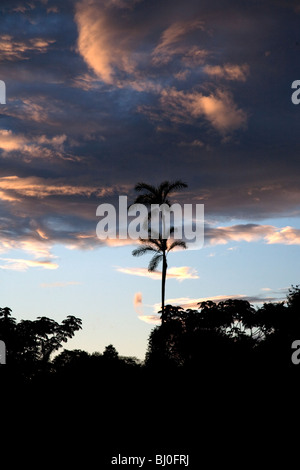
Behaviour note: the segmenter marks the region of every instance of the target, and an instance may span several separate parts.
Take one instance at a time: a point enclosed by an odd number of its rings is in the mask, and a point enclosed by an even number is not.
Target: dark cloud
[[[17,240],[36,235],[38,229],[47,234],[42,243],[57,240],[84,245],[93,244],[93,237],[89,238],[96,225],[95,212],[99,202],[115,200],[119,192],[133,198],[133,185],[141,180],[157,183],[163,180],[181,178],[189,184],[189,190],[179,196],[179,201],[204,203],[207,217],[244,219],[249,234],[248,221],[299,214],[299,131],[300,109],[291,102],[291,83],[299,77],[300,13],[297,2],[268,1],[256,2],[169,1],[102,0],[91,2],[33,1],[27,4],[5,1],[1,2],[0,49],[1,77],[7,85],[7,105],[0,108],[1,217],[5,238]],[[9,182],[17,186],[8,188],[3,177],[18,177]],[[280,240],[292,240],[293,231]],[[261,229],[265,233],[267,225],[262,222]],[[36,189],[29,194],[30,184]]]

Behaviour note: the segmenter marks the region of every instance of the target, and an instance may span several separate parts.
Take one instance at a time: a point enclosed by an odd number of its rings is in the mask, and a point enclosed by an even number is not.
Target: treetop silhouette
[[[68,340],[74,336],[75,332],[81,329],[82,320],[74,316],[70,315],[60,323],[46,317],[39,317],[35,320],[22,320],[16,323],[16,319],[11,317],[11,309],[7,308],[0,309],[0,338],[5,342],[7,349],[8,364],[33,363],[39,362],[44,363],[48,363],[52,354],[63,346]]]

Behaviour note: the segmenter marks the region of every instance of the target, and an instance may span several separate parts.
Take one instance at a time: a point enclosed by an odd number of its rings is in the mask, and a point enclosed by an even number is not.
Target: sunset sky
[[[292,82],[300,79],[300,6],[298,0],[227,1],[165,0],[31,0],[26,2],[2,0],[0,7],[0,79],[6,83],[6,104],[0,104],[0,270],[1,307],[9,306],[18,320],[47,316],[60,321],[69,314],[82,318],[83,328],[66,347],[100,352],[111,342],[121,355],[144,356],[150,331],[159,318],[161,274],[147,274],[149,256],[135,258],[130,254],[137,245],[129,240],[100,241],[96,235],[96,208],[103,203],[117,204],[119,195],[126,195],[131,203],[135,196],[134,185],[141,180],[155,185],[164,181],[181,179],[189,185],[187,189],[174,194],[173,202],[205,205],[205,243],[202,249],[170,253],[166,295],[166,302],[194,308],[201,299],[245,298],[256,306],[265,301],[283,300],[290,286],[300,283],[299,263],[300,237],[300,106],[292,103]]]

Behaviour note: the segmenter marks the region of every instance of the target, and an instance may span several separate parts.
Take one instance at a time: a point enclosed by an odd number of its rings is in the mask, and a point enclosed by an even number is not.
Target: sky
[[[165,181],[183,180],[189,187],[173,194],[172,201],[181,204],[204,204],[204,247],[169,253],[166,303],[196,308],[199,301],[209,299],[243,298],[258,306],[264,302],[284,300],[290,287],[299,283],[300,202],[300,106],[292,102],[292,83],[300,78],[300,7],[298,1],[286,0],[241,1],[151,0],[33,0],[26,2],[2,0],[0,7],[0,79],[6,84],[6,104],[0,104],[0,283],[1,307],[9,306],[18,320],[47,316],[61,322],[68,314],[80,317],[84,326],[65,347],[102,352],[107,344],[113,344],[121,355],[144,358],[150,332],[159,322],[161,272],[149,274],[147,268],[150,257],[132,257],[132,251],[139,243],[133,240],[100,240],[96,234],[98,205],[107,203],[117,207],[120,196],[127,196],[129,204],[136,198],[135,185],[141,181],[155,185]]]

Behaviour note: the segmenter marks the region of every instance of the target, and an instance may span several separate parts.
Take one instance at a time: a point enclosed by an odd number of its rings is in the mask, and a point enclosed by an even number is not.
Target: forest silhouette
[[[229,299],[217,303],[210,300],[199,303],[197,309],[184,309],[178,306],[166,305],[161,315],[161,324],[153,328],[149,337],[145,361],[132,357],[121,357],[113,345],[108,345],[103,352],[89,353],[83,350],[69,350],[62,347],[82,326],[82,320],[71,315],[60,323],[46,317],[39,317],[35,320],[22,320],[18,322],[11,314],[11,310],[7,307],[0,309],[0,339],[6,344],[6,365],[0,365],[0,372],[18,383],[29,384],[42,382],[68,384],[73,382],[96,383],[109,378],[110,382],[122,380],[140,380],[151,374],[187,374],[233,375],[240,374],[246,375],[252,372],[297,371],[297,363],[292,361],[293,342],[300,338],[300,286],[291,286],[285,302],[265,303],[260,308],[254,308],[247,300]]]
[[[9,307],[0,308],[0,340],[6,345],[6,364],[0,364],[0,379],[2,391],[23,397],[18,414],[25,414],[24,422],[31,422],[35,431],[43,412],[55,423],[55,434],[59,433],[62,422],[61,442],[68,438],[72,445],[85,435],[89,448],[98,448],[100,439],[102,452],[98,458],[104,462],[100,468],[108,468],[111,457],[122,452],[126,455],[143,455],[143,445],[147,452],[186,454],[193,452],[192,461],[203,461],[206,455],[213,468],[219,454],[225,456],[233,441],[236,448],[251,444],[251,449],[266,451],[265,436],[266,423],[276,445],[276,421],[280,415],[278,400],[283,397],[280,387],[299,387],[300,367],[297,360],[300,356],[293,346],[300,337],[300,286],[291,286],[285,301],[264,303],[261,307],[255,307],[246,300],[232,299],[216,302],[208,299],[199,303],[196,309],[184,309],[179,306],[165,304],[165,288],[168,254],[175,245],[160,238],[153,240],[140,239],[140,246],[132,253],[137,256],[149,253],[153,255],[148,268],[152,272],[163,261],[160,316],[161,324],[152,328],[144,360],[121,356],[111,343],[101,352],[90,353],[84,350],[66,348],[68,342],[84,325],[82,319],[69,315],[61,323],[46,317],[39,317],[35,320],[15,320]],[[180,180],[174,183],[164,182],[158,188],[140,182],[137,188],[140,193],[135,202],[170,204],[168,197],[171,192],[186,187]],[[42,412],[37,408],[33,417],[32,403],[43,402]],[[250,425],[254,421],[255,433],[250,435]],[[101,425],[101,437],[93,429]],[[92,455],[90,449],[84,459]],[[46,444],[42,434],[41,443]],[[201,468],[196,464],[190,468]]]
[[[255,463],[256,453],[270,457],[265,441],[267,432],[274,446],[281,446],[278,431],[278,420],[289,416],[288,407],[290,391],[299,389],[300,366],[292,362],[292,343],[300,337],[300,288],[292,286],[285,302],[267,303],[256,309],[246,300],[229,299],[218,303],[209,300],[201,303],[198,309],[183,309],[177,306],[166,305],[161,325],[154,327],[150,334],[145,360],[120,356],[113,345],[107,345],[103,352],[89,353],[83,350],[68,350],[63,346],[81,327],[81,319],[68,317],[60,324],[48,318],[16,321],[7,307],[0,310],[0,339],[6,343],[7,363],[0,366],[1,395],[4,400],[5,393],[15,396],[13,407],[27,427],[29,422],[35,433],[39,422],[46,419],[46,432],[52,425],[61,442],[73,443],[80,438],[80,449],[87,449],[84,459],[92,463],[96,458],[101,468],[110,468],[111,457],[119,455],[190,454],[191,468],[200,468],[206,458],[216,465],[221,463],[232,441],[237,449],[243,449],[248,441],[256,450],[248,457]],[[66,455],[75,459],[77,454],[64,448]],[[46,446],[42,432],[39,446]],[[284,402],[284,414],[280,409]]]

